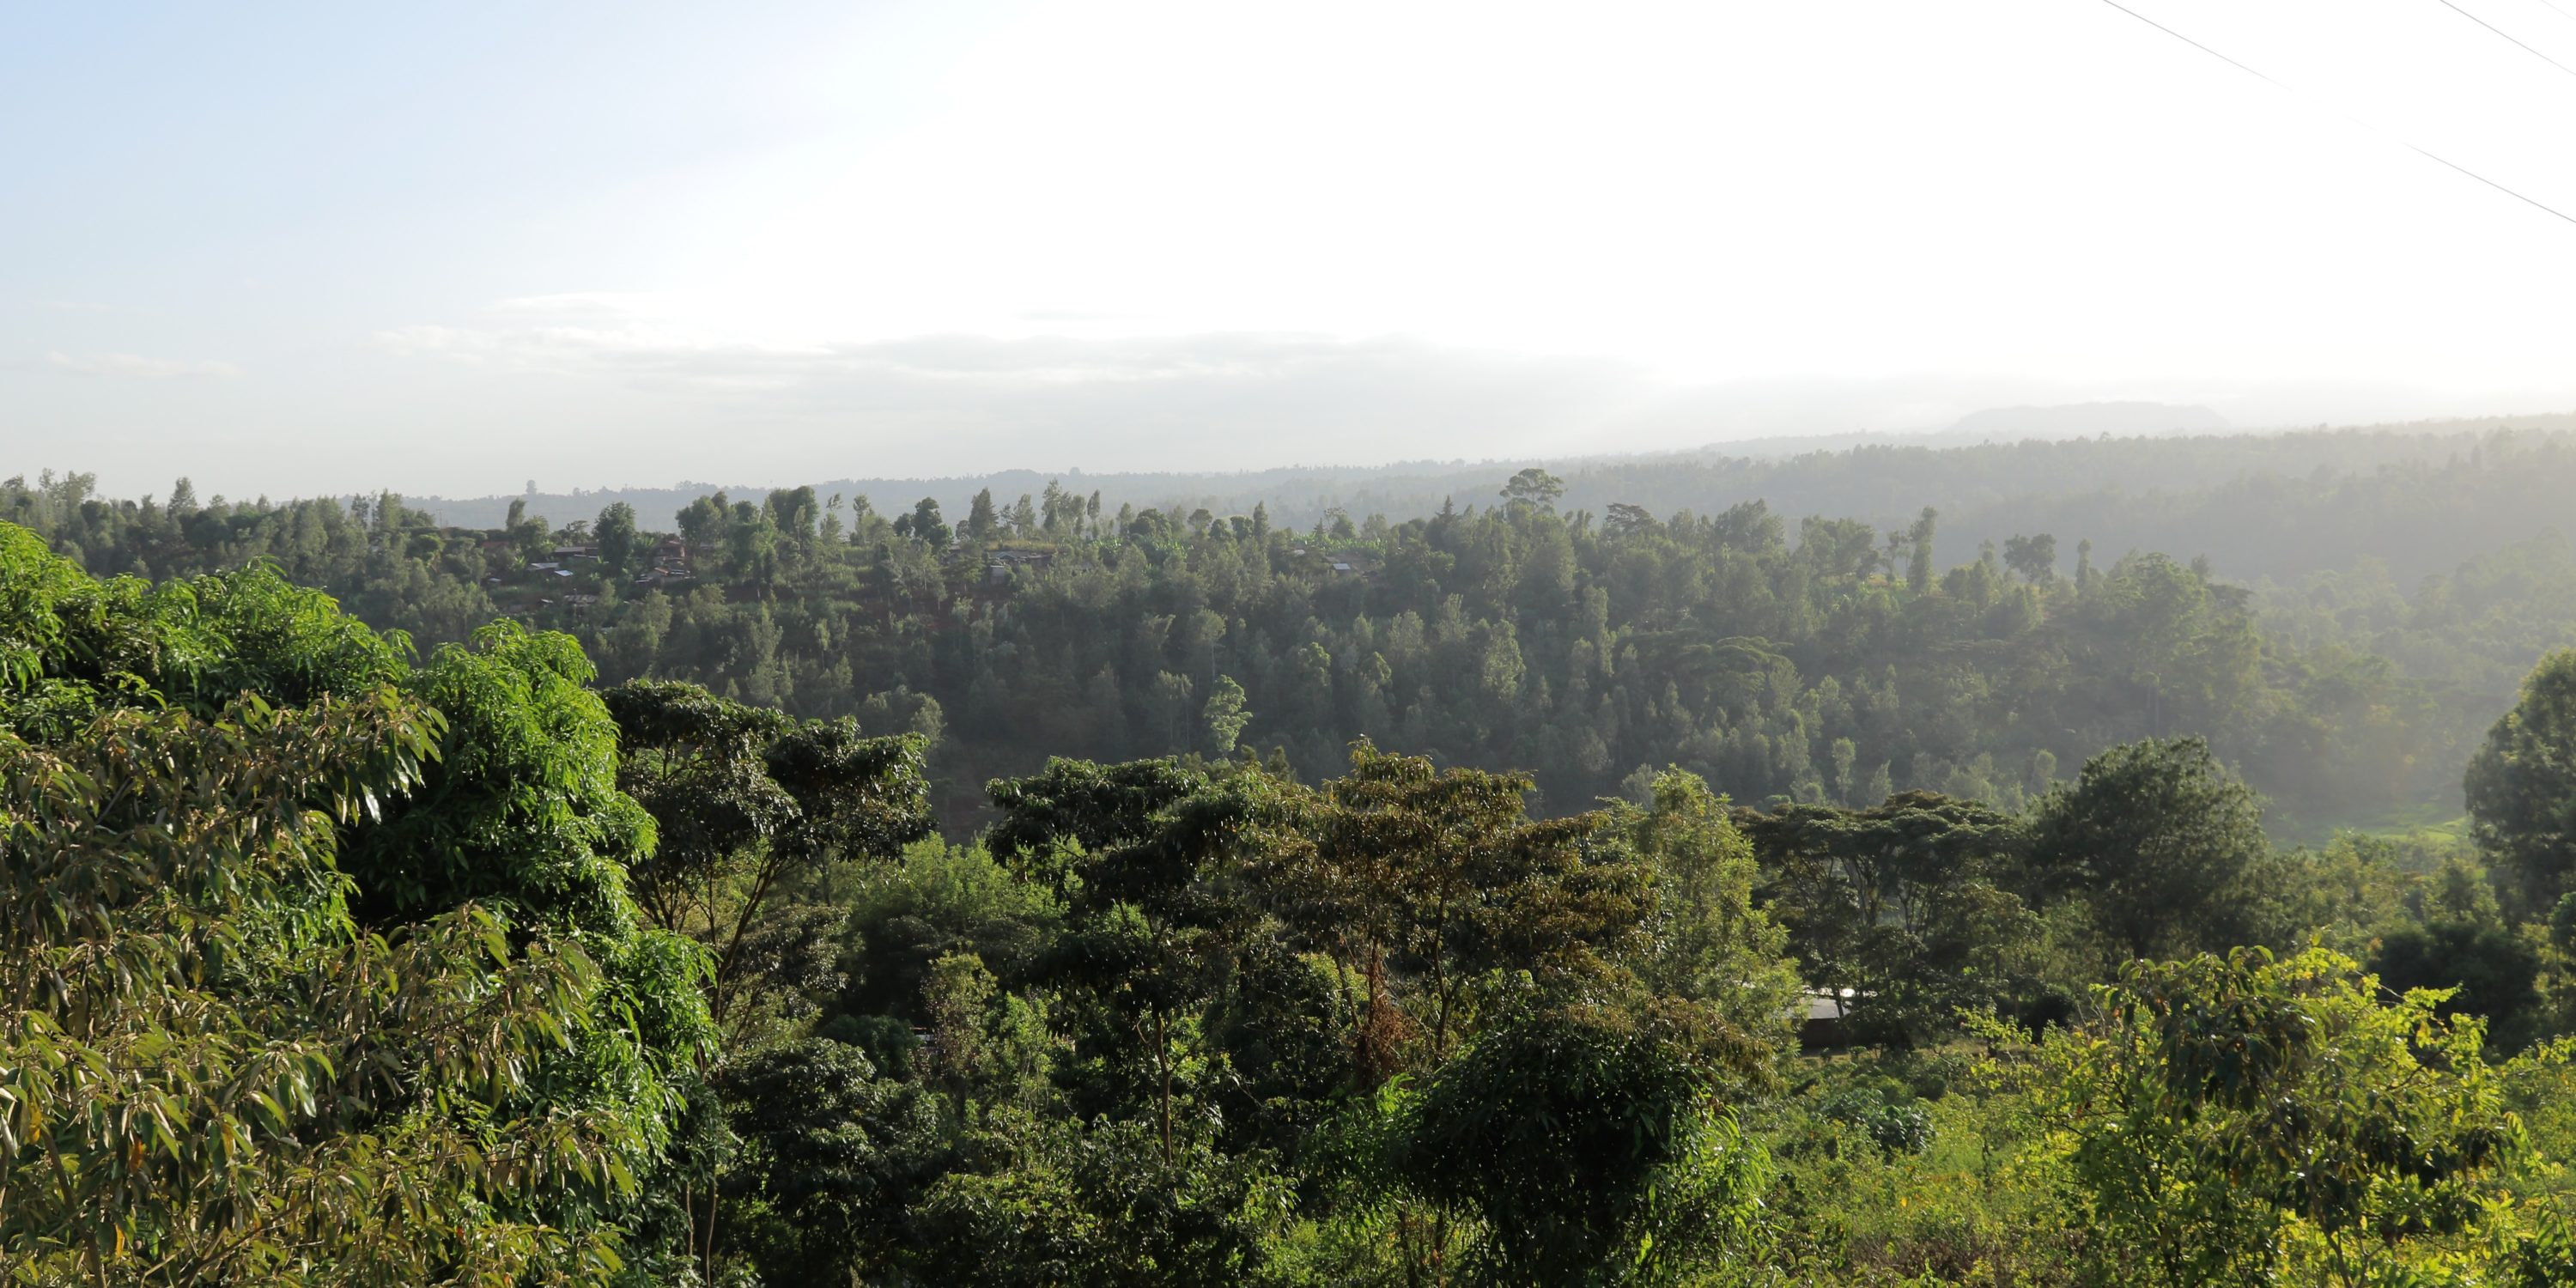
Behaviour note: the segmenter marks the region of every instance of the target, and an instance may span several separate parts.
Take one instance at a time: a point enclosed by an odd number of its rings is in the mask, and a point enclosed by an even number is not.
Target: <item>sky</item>
[[[1985,406],[2140,398],[2205,406],[2246,427],[2576,408],[2576,219],[2576,181],[2576,0],[2121,0],[1855,0],[1800,4],[1219,3],[1148,0],[608,4],[21,5],[0,12],[0,472],[95,471],[104,491],[303,495],[391,488],[413,495],[1062,468],[1195,470],[1666,449],[1768,434],[1935,429]],[[2145,17],[2262,73],[2263,80],[2142,21]]]

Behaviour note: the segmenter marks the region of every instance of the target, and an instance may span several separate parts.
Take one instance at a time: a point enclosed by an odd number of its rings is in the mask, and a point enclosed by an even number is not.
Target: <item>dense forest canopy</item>
[[[1533,465],[1564,479],[1564,507],[1603,513],[1614,503],[1706,514],[1759,498],[1793,527],[1810,515],[1902,528],[1926,505],[1936,506],[1962,551],[2019,533],[2049,531],[2088,539],[2104,552],[2163,551],[2183,560],[2205,554],[2234,577],[2284,579],[2375,557],[2406,584],[2561,522],[2559,499],[2576,476],[2568,451],[2576,415],[2555,414],[2326,430],[1961,440],[1939,435],[1763,440],[1655,456],[1399,464],[1375,468],[1303,467],[1219,475],[1006,471],[980,476],[928,479],[844,478],[811,483],[819,495],[872,496],[881,503],[929,496],[948,514],[964,513],[979,490],[1005,500],[1053,483],[1117,507],[1231,515],[1263,507],[1277,526],[1305,529],[1335,512],[1410,517],[1491,500],[1496,481]],[[721,488],[709,484],[540,494],[533,483],[525,496],[419,499],[436,522],[466,527],[499,526],[514,502],[537,514],[583,517],[621,501],[654,522]]]
[[[0,484],[0,1269],[31,1284],[874,1284],[2543,1285],[2576,1282],[2576,564],[2558,532],[2529,530],[2409,589],[2367,557],[2250,587],[2214,565],[2033,528],[1960,551],[1935,505],[1890,526],[1736,503],[1709,510],[1572,506],[1568,481],[1530,466],[1474,504],[1273,527],[1270,516],[1109,506],[1065,488],[897,508],[803,489],[693,499],[663,530],[621,503],[564,523],[519,509],[488,530],[440,526],[390,493],[349,503],[97,498],[82,475]],[[2441,473],[2470,505],[2525,449],[2494,442]],[[2467,826],[2389,837],[2330,826],[2450,819]]]
[[[2552,654],[2481,740],[2467,777],[2475,841],[2274,848],[2256,794],[2197,738],[2139,739],[2094,757],[2020,811],[1925,791],[1742,808],[1676,767],[1591,810],[1532,816],[1533,779],[1356,745],[1339,771],[1301,781],[1283,756],[1219,755],[1241,723],[1219,702],[1206,753],[1114,763],[1059,758],[985,788],[994,823],[972,847],[931,839],[924,732],[882,737],[652,678],[601,689],[574,639],[501,620],[423,660],[263,565],[166,581],[93,580],[18,526],[0,526],[0,887],[10,986],[0,1007],[0,1257],[29,1283],[1856,1284],[2564,1283],[2572,1269],[2576,917],[2576,649]],[[1503,522],[1534,526],[1544,509],[1522,496]]]
[[[1640,768],[1677,763],[1739,799],[1851,804],[1918,789],[2017,807],[2095,751],[2139,737],[2200,734],[2273,800],[2276,827],[2315,839],[2337,825],[2406,826],[2454,818],[2468,749],[2544,650],[2576,640],[2576,559],[2557,524],[2576,489],[2576,449],[2555,436],[2347,433],[2051,442],[1938,450],[1875,446],[1769,462],[1663,463],[1485,479],[1480,500],[1407,515],[1332,511],[1292,530],[1257,500],[1243,513],[1121,506],[1048,480],[1029,493],[899,505],[805,488],[695,499],[665,519],[612,502],[593,515],[541,516],[518,504],[491,529],[441,527],[396,496],[284,503],[96,498],[81,475],[0,485],[0,512],[96,572],[167,577],[273,560],[290,580],[327,589],[365,620],[431,644],[461,640],[496,615],[569,631],[608,678],[685,679],[739,700],[932,737],[940,815],[953,831],[986,817],[977,783],[1034,768],[1043,751],[1102,758],[1275,746],[1304,774],[1328,771],[1358,736],[1458,763],[1531,771],[1549,813],[1639,787]],[[1901,498],[1933,498],[1892,524],[1796,512],[1834,499],[1876,515]],[[2136,549],[2088,535],[2125,529],[2161,538]],[[1776,486],[1781,494],[1692,509],[1693,503]]]

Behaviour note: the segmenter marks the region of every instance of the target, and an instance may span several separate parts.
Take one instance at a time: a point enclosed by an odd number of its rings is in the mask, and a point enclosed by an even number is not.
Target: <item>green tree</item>
[[[1651,781],[1651,804],[1643,810],[1623,803],[1612,808],[1612,821],[1655,878],[1655,910],[1648,937],[1651,948],[1636,959],[1638,976],[1653,992],[1703,1003],[1737,1032],[1756,1043],[1784,1051],[1791,1039],[1790,1018],[1799,990],[1796,963],[1787,956],[1787,934],[1755,901],[1761,874],[1752,843],[1729,818],[1726,799],[1711,792],[1699,776],[1669,768]]]
[[[614,576],[636,571],[643,548],[641,535],[633,508],[621,500],[602,509],[593,530],[603,567]]]
[[[651,858],[632,867],[635,900],[658,928],[697,939],[711,954],[707,1004],[714,1019],[739,1041],[767,1007],[807,1013],[822,1000],[779,989],[780,979],[762,970],[761,931],[783,884],[831,859],[888,860],[931,827],[919,736],[863,737],[854,720],[804,721],[719,698],[696,686],[667,681],[634,681],[603,695],[626,750],[617,781],[651,816],[661,841]]]
[[[904,1260],[916,1281],[972,1288],[1143,1288],[1147,1285],[1210,1288],[1262,1281],[1270,1247],[1288,1217],[1292,1188],[1258,1158],[1228,1157],[1196,1138],[1167,1156],[1150,1124],[1131,1121],[1076,1122],[1000,1115],[976,1132],[963,1151],[972,1164],[941,1176],[910,1216],[912,1246]]]
[[[695,498],[677,514],[676,519],[680,537],[690,549],[694,558],[705,559],[711,557],[722,541],[731,512],[731,503],[724,492],[719,491],[712,494]]]
[[[2124,1282],[2175,1285],[2280,1283],[2286,1272],[2345,1287],[2398,1282],[2404,1266],[2465,1243],[2496,1192],[2494,1177],[2524,1147],[2519,1122],[2503,1108],[2496,1075],[2481,1055],[2482,1024],[2439,1017],[2437,992],[2391,996],[2347,958],[2317,949],[2279,962],[2257,949],[2170,963],[2132,962],[2118,986],[2101,990],[2102,1020],[2085,1030],[2052,1034],[2033,1073],[2042,1113],[2063,1135],[2081,1210],[2103,1268]]]
[[[1276,899],[1303,933],[1368,983],[1367,1012],[1390,1019],[1387,980],[1402,975],[1414,997],[1405,1025],[1421,1034],[1409,1062],[1427,1068],[1447,1058],[1471,1020],[1475,987],[1495,969],[1529,970],[1554,979],[1599,978],[1636,945],[1653,907],[1650,879],[1633,857],[1592,844],[1610,822],[1602,812],[1531,821],[1526,814],[1527,777],[1464,769],[1437,771],[1427,759],[1382,753],[1363,740],[1353,749],[1349,773],[1325,785],[1323,806],[1300,844],[1282,845],[1263,857]],[[1388,1050],[1361,1054],[1382,1075],[1405,1053]],[[1382,1026],[1372,1029],[1391,1044],[1399,1034]]]
[[[318,592],[293,588],[267,566],[151,586],[130,578],[98,583],[40,549],[23,529],[0,526],[0,723],[40,747],[70,747],[90,723],[119,709],[169,710],[212,721],[250,701],[289,711],[395,691],[436,711],[436,744],[400,793],[362,792],[332,839],[345,914],[370,933],[398,940],[472,907],[516,945],[561,939],[595,965],[605,983],[581,997],[595,1011],[522,1057],[525,1093],[543,1114],[620,1114],[635,1128],[616,1167],[633,1177],[656,1167],[677,1117],[688,1066],[708,1034],[692,947],[637,926],[622,867],[650,847],[651,820],[614,787],[615,730],[585,684],[593,674],[569,637],[496,625],[470,647],[449,646],[417,670],[404,662],[408,640],[371,631]],[[531,1191],[553,1207],[528,1214],[572,1231],[639,1226],[651,1209],[610,1192]]]
[[[994,978],[981,961],[970,954],[952,953],[933,961],[923,985],[923,1010],[930,1027],[922,1057],[928,1076],[951,1094],[956,1120],[964,1122],[968,1092],[991,1057],[985,1019],[997,989]]]
[[[1648,1021],[1598,1009],[1544,1012],[1486,1033],[1427,1078],[1401,1114],[1395,1170],[1411,1188],[1480,1217],[1483,1232],[1468,1269],[1475,1282],[1552,1285],[1683,1282],[1694,1268],[1751,1243],[1767,1169],[1760,1148],[1742,1138],[1713,1104],[1711,1075],[1688,1037]]]
[[[616,787],[617,732],[599,698],[586,687],[596,673],[570,636],[530,632],[512,621],[483,627],[471,645],[447,645],[404,680],[405,688],[435,706],[446,718],[441,751],[418,791],[352,838],[343,862],[359,885],[359,908],[372,919],[409,919],[474,899],[521,916],[620,939],[632,934],[633,906],[625,895],[626,869],[651,850],[652,820]]]
[[[2494,725],[2470,763],[2465,782],[2468,809],[2478,843],[2511,877],[2525,907],[2546,908],[2567,892],[2576,870],[2576,649],[2561,649],[2550,654],[2524,679],[2516,706]]]
[[[973,541],[988,542],[998,535],[1000,522],[997,509],[989,488],[978,490],[972,500],[969,514],[961,529],[961,535]]]
[[[2007,539],[2003,548],[2003,563],[2032,585],[2046,585],[2056,578],[2056,539],[2052,534],[2042,533],[2035,536],[2016,535]]]
[[[893,524],[896,534],[909,536],[935,549],[944,549],[952,536],[949,527],[942,519],[939,506],[934,498],[924,497],[916,505],[911,514],[898,517]]]
[[[727,1196],[738,1214],[736,1244],[749,1250],[763,1282],[819,1284],[872,1278],[890,1264],[906,1243],[905,1212],[950,1163],[934,1095],[916,1084],[884,1078],[860,1050],[821,1038],[754,1052],[724,1071],[720,1080],[733,1133],[741,1143],[741,1157],[727,1175]]]
[[[1202,716],[1213,754],[1221,758],[1232,755],[1253,715],[1247,708],[1247,700],[1243,687],[1230,676],[1220,675],[1203,709]]]
[[[2495,1048],[2508,1053],[2520,1050],[2538,1035],[2536,1024],[2542,1000],[2538,985],[2542,967],[2538,948],[2505,926],[2459,918],[2439,918],[2425,925],[2398,928],[2385,935],[2371,961],[2375,972],[2388,987],[2402,992],[2423,989],[2444,990],[2451,995],[2439,1008],[2444,1017],[2476,1016],[2485,1020]]]
[[[1903,1044],[1954,1028],[1958,1010],[2016,1003],[2031,991],[2042,930],[2036,917],[2006,885],[2017,874],[2027,839],[2021,820],[1983,805],[1925,792],[1906,792],[1859,811],[1793,804],[1737,815],[1764,867],[1769,912],[1784,922],[1806,982],[1845,996],[1854,1028],[1873,1039]]]
[[[896,863],[868,869],[841,904],[845,920],[842,937],[849,982],[839,1009],[844,1016],[894,1015],[904,1020],[904,1039],[909,1042],[913,1022],[933,1026],[926,1004],[936,962],[951,956],[971,957],[992,972],[1001,988],[1027,990],[1062,917],[1059,903],[1043,883],[1022,880],[981,848],[952,847],[932,838],[911,845]],[[823,1021],[828,1037],[837,1018]]]
[[[1065,928],[1041,964],[1040,977],[1060,990],[1049,1008],[1073,1039],[1057,1075],[1079,1112],[1144,1116],[1175,1166],[1195,1145],[1191,1121],[1223,1114],[1223,1140],[1235,1148],[1252,1139],[1292,1148],[1298,1129],[1321,1119],[1324,1103],[1342,1090],[1350,1065],[1339,1035],[1348,1015],[1316,966],[1282,952],[1242,879],[1250,860],[1293,837],[1309,804],[1305,793],[1256,765],[1224,765],[1213,775],[1166,760],[1108,766],[1056,760],[1042,776],[992,785],[1004,817],[987,842],[1039,881],[1061,881],[1069,892]]]
[[[1089,1026],[1076,1051],[1111,1068],[1134,1067],[1168,1164],[1182,1142],[1178,1111],[1193,1089],[1190,1073],[1198,1067],[1197,1020],[1221,979],[1238,911],[1211,894],[1237,822],[1232,802],[1211,794],[1207,776],[1165,760],[1110,767],[1055,759],[1041,776],[990,785],[991,798],[1007,815],[986,837],[996,853],[1031,873],[1054,878],[1070,891],[1066,929],[1049,964],[1052,979],[1081,1002]]]
[[[505,532],[505,538],[522,563],[547,559],[554,543],[554,530],[543,515],[526,515],[524,499],[513,499]],[[388,494],[378,500],[373,510],[378,528],[382,529],[394,521],[386,516],[388,503],[398,509],[398,500]]]
[[[2038,892],[2073,897],[2089,909],[2096,929],[2129,958],[2165,957],[2261,942],[2274,930],[2253,917],[2263,904],[2252,884],[2266,870],[2272,853],[2262,827],[2260,800],[2244,782],[2217,761],[2202,738],[2138,741],[2088,759],[2075,782],[2052,791],[2034,813],[2031,864]]]
[[[338,832],[411,789],[436,746],[437,715],[382,688],[287,709],[245,696],[212,716],[111,710],[57,751],[0,731],[0,1173],[0,1249],[26,1283],[415,1284],[551,1279],[604,1283],[621,1264],[612,1230],[548,1217],[625,1202],[663,1105],[550,1099],[538,1082],[611,1013],[611,991],[576,938],[519,928],[468,905],[387,935],[369,934],[350,916],[347,881],[332,865]]]
[[[800,555],[810,550],[818,537],[818,519],[824,510],[811,486],[801,486],[793,489],[774,489],[765,497],[762,507],[768,526],[790,542]]]
[[[1530,467],[1520,471],[1507,481],[1501,493],[1508,504],[1524,506],[1542,510],[1553,510],[1555,503],[1565,492],[1563,481],[1542,468]]]
[[[1934,507],[1926,506],[1906,533],[1911,552],[1907,578],[1908,589],[1917,594],[1927,593],[1932,584],[1934,566],[1933,542],[1938,516]]]

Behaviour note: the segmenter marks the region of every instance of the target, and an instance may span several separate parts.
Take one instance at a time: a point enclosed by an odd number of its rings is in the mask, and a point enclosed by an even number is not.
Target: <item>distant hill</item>
[[[2053,406],[2020,406],[1982,410],[1968,415],[1933,437],[1954,440],[2007,442],[2029,439],[2052,440],[2110,434],[2115,436],[2223,432],[2231,427],[2221,415],[2206,407],[2130,401],[2111,401]]]
[[[2134,548],[2211,555],[2231,577],[2288,577],[2315,567],[2318,543],[2344,542],[2338,566],[2357,554],[2381,558],[2401,580],[2449,570],[2465,559],[2563,523],[2576,478],[2559,477],[2576,459],[2576,415],[2561,413],[2333,430],[2170,432],[2203,408],[2108,403],[2066,408],[2010,408],[1968,417],[1961,424],[2045,424],[2047,430],[2012,436],[1954,428],[1929,434],[1802,436],[1714,444],[1692,452],[1574,458],[1411,462],[1375,467],[1295,466],[1240,473],[1101,473],[1016,470],[935,479],[846,478],[813,482],[820,496],[868,497],[878,512],[894,513],[929,495],[954,520],[980,488],[1005,505],[1054,481],[1079,494],[1101,493],[1103,505],[1240,515],[1265,505],[1274,524],[1307,528],[1336,507],[1357,519],[1376,512],[1400,520],[1442,508],[1493,505],[1502,482],[1524,466],[1541,465],[1565,479],[1564,508],[1599,513],[1615,502],[1709,514],[1757,498],[1791,523],[1807,515],[1857,518],[1885,528],[1902,526],[1926,505],[1940,508],[1943,543],[1960,552],[2022,532],[2053,531],[2066,551],[2085,537],[2106,557]],[[409,503],[457,526],[497,526],[514,498],[558,524],[592,517],[616,500],[633,505],[646,528],[670,529],[679,510],[716,485],[683,485],[457,499],[412,496]],[[2430,474],[2469,467],[2489,494],[2479,503],[2394,523]],[[2543,451],[2512,471],[2473,468],[2507,439]],[[2090,427],[2114,418],[2151,419],[2158,432],[2105,435]],[[760,499],[766,485],[723,488],[737,499]],[[2374,521],[2364,503],[2379,499],[2393,507]]]
[[[948,479],[821,479],[816,495],[868,498],[879,513],[898,513],[931,496],[949,518],[961,518],[979,488],[1004,505],[1056,483],[1080,496],[1100,491],[1100,504],[1242,516],[1261,504],[1277,525],[1304,529],[1333,511],[1403,520],[1454,505],[1493,505],[1503,481],[1533,463],[1565,477],[1565,509],[1601,511],[1620,501],[1657,513],[1710,513],[1757,499],[1794,527],[1809,514],[1901,528],[1926,505],[1940,506],[1942,545],[1959,552],[2018,533],[2056,532],[2063,550],[2088,537],[2103,557],[2137,548],[2210,555],[2230,577],[2288,577],[2369,555],[2409,581],[2568,522],[2566,500],[2576,489],[2576,414],[2525,415],[2359,428],[2222,433],[2070,433],[2078,425],[2155,416],[2160,426],[2213,411],[2138,403],[1980,411],[1962,425],[2048,425],[2048,433],[1941,433],[1756,439],[1655,456],[1434,461],[1374,466],[1292,466],[1233,474],[1119,474],[1011,469]],[[613,502],[630,502],[647,528],[671,528],[675,515],[714,483],[504,497],[406,497],[452,526],[495,527],[515,499],[557,524],[594,516]],[[760,500],[769,487],[728,487],[734,500]],[[2516,467],[2496,470],[2499,451],[2523,453]],[[2425,511],[2429,494],[2448,503]]]

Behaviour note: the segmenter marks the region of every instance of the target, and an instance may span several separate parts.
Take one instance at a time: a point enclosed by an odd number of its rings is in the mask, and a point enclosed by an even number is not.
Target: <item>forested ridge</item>
[[[272,559],[291,580],[329,590],[364,620],[435,645],[502,614],[573,633],[608,678],[669,677],[807,716],[856,715],[875,732],[931,732],[942,817],[953,831],[986,819],[978,784],[1058,753],[1099,758],[1276,747],[1303,773],[1328,771],[1358,736],[1458,763],[1531,771],[1549,813],[1629,789],[1642,767],[1680,764],[1739,799],[1855,803],[1921,789],[2017,807],[2090,754],[2136,737],[2199,733],[2273,800],[2276,827],[2320,839],[2335,825],[2408,825],[2452,818],[2467,750],[2546,648],[2576,641],[2576,561],[2553,522],[2576,485],[2576,455],[2555,440],[2320,435],[2026,444],[2014,449],[1865,449],[1766,465],[1819,486],[1949,488],[1991,508],[1995,488],[1958,471],[2018,452],[2025,487],[2077,478],[2047,465],[2086,452],[2152,480],[2159,457],[2269,460],[2345,438],[2342,472],[2245,476],[2205,494],[2024,496],[2032,526],[1971,544],[1939,506],[1887,526],[1809,515],[1792,525],[1765,499],[1703,512],[1571,499],[1587,480],[1524,472],[1525,495],[1407,516],[1328,514],[1297,530],[1271,526],[1262,502],[1241,514],[1120,507],[1047,483],[1027,497],[980,495],[960,514],[799,489],[700,498],[667,519],[610,507],[570,519],[518,511],[495,529],[440,528],[395,496],[283,503],[97,498],[81,476],[0,486],[0,510],[96,572],[170,577]],[[2096,545],[2082,534],[2121,507],[2162,507],[2180,546],[2261,551],[2257,580],[2215,559]],[[2394,541],[2455,548],[2486,537],[2433,577],[2410,578],[2380,555]],[[1632,472],[1644,495],[1673,495],[1688,473]]]
[[[1303,467],[1228,474],[997,471],[991,475],[915,480],[854,478],[813,482],[818,494],[866,495],[907,505],[926,495],[954,515],[982,490],[1006,501],[1056,483],[1109,506],[1232,515],[1263,506],[1277,525],[1304,529],[1333,513],[1415,516],[1492,500],[1496,481],[1535,465],[1565,481],[1564,507],[1601,513],[1614,503],[1709,514],[1758,498],[1793,527],[1806,516],[1856,519],[1883,528],[1907,526],[1925,505],[1936,506],[1960,551],[2029,531],[2089,537],[2104,551],[2158,550],[2186,560],[2205,554],[2232,577],[2286,579],[2370,557],[2408,584],[2561,522],[2561,499],[2576,482],[2576,415],[2558,414],[2304,431],[2027,439],[1970,443],[1893,436],[1836,443],[1778,439],[1649,456],[1479,462],[1419,462],[1372,468]],[[539,493],[533,480],[526,496],[420,499],[436,521],[468,527],[499,526],[513,502],[557,518],[587,516],[621,500],[655,523],[719,486]]]
[[[0,489],[0,1270],[36,1284],[870,1284],[2553,1285],[2576,1268],[2576,649],[2564,648],[2565,541],[2537,532],[2405,595],[2368,562],[2261,589],[2153,552],[2103,556],[2041,530],[1948,558],[1935,509],[1891,531],[1739,503],[1712,514],[1567,508],[1561,479],[1530,468],[1480,506],[1271,529],[1266,516],[1107,509],[1066,491],[891,512],[802,489],[695,501],[660,535],[629,510],[448,530],[400,502],[109,501],[77,475]],[[2463,830],[2287,843],[2281,815],[2381,818],[2394,803],[2467,812]]]

